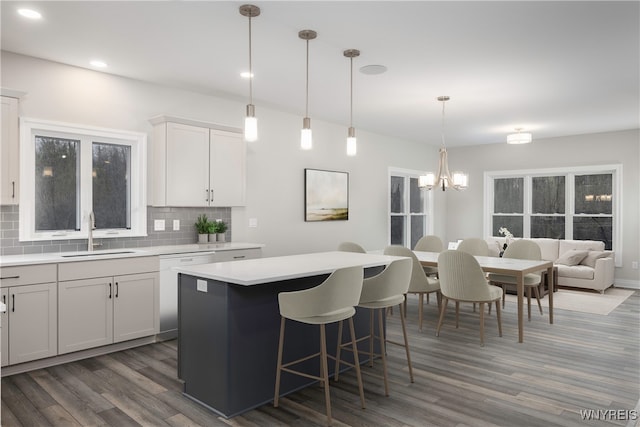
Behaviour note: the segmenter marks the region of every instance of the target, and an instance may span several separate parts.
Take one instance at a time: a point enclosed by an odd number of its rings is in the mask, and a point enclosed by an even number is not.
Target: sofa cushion
[[[557,264],[561,264],[569,266],[575,266],[579,264],[588,255],[589,251],[585,250],[580,250],[574,249],[566,252],[561,255],[555,262]]]
[[[591,251],[601,251],[605,250],[604,242],[600,241],[588,240],[559,240],[559,249],[558,254],[561,255],[570,250],[575,249]]]
[[[579,279],[594,280],[595,269],[583,265],[569,266],[561,264],[557,265],[558,269],[558,277],[566,277],[574,279]]]
[[[611,257],[613,253],[612,251],[589,251],[587,255],[580,263],[582,265],[588,266],[594,269],[597,259]]]

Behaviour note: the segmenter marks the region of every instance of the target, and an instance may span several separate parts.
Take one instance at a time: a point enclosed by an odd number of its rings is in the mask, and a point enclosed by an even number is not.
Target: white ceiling
[[[305,42],[297,37],[300,29],[314,29],[319,37],[310,42],[310,118],[344,124],[349,125],[349,60],[342,55],[344,49],[357,48],[362,54],[354,60],[354,127],[432,145],[440,145],[442,106],[435,98],[447,94],[445,129],[447,147],[502,142],[517,126],[533,133],[533,139],[638,128],[640,119],[640,3],[636,1],[503,2],[367,1],[255,1],[263,13],[252,22],[253,41],[254,101],[259,119],[261,107],[269,106],[304,116],[305,96]],[[248,101],[249,84],[238,73],[248,70],[248,18],[239,14],[239,1],[102,1],[1,1],[1,45],[4,50],[87,68],[91,59],[100,58],[110,64],[106,72],[175,87]],[[15,13],[20,6],[39,10],[44,18],[29,22]],[[389,70],[380,76],[359,73],[361,65],[384,64]]]

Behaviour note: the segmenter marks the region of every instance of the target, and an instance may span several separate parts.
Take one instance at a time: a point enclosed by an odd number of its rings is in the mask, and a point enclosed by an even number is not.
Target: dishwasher
[[[177,338],[178,308],[177,300],[178,296],[178,272],[172,269],[174,267],[212,263],[216,261],[215,252],[194,252],[192,253],[186,253],[163,255],[159,256],[160,284],[160,308],[159,312],[160,318],[160,331],[158,335],[158,339],[165,340]]]

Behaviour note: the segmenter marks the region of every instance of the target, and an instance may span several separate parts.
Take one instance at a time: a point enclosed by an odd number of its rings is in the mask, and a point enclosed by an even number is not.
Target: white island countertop
[[[311,253],[307,254],[263,258],[178,267],[173,268],[178,272],[205,279],[215,280],[228,283],[247,286],[331,273],[337,269],[347,267],[360,266],[364,268],[388,265],[391,261],[404,258],[384,255],[334,251],[334,252]]]

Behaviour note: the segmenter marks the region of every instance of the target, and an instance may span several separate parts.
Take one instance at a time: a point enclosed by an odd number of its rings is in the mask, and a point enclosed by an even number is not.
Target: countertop
[[[327,252],[253,259],[188,266],[173,268],[178,272],[201,278],[216,280],[224,282],[247,286],[330,273],[340,268],[356,266],[371,267],[387,265],[394,260],[405,258],[392,256],[373,254],[368,254],[334,251],[336,252]]]
[[[140,248],[120,248],[118,249],[72,252],[45,253],[17,255],[0,256],[0,267],[5,267],[35,264],[41,264],[71,262],[132,257],[151,256],[157,256],[177,254],[236,250],[260,248],[264,247],[264,244],[254,243],[228,242],[226,243],[192,244],[184,245],[155,246]]]

